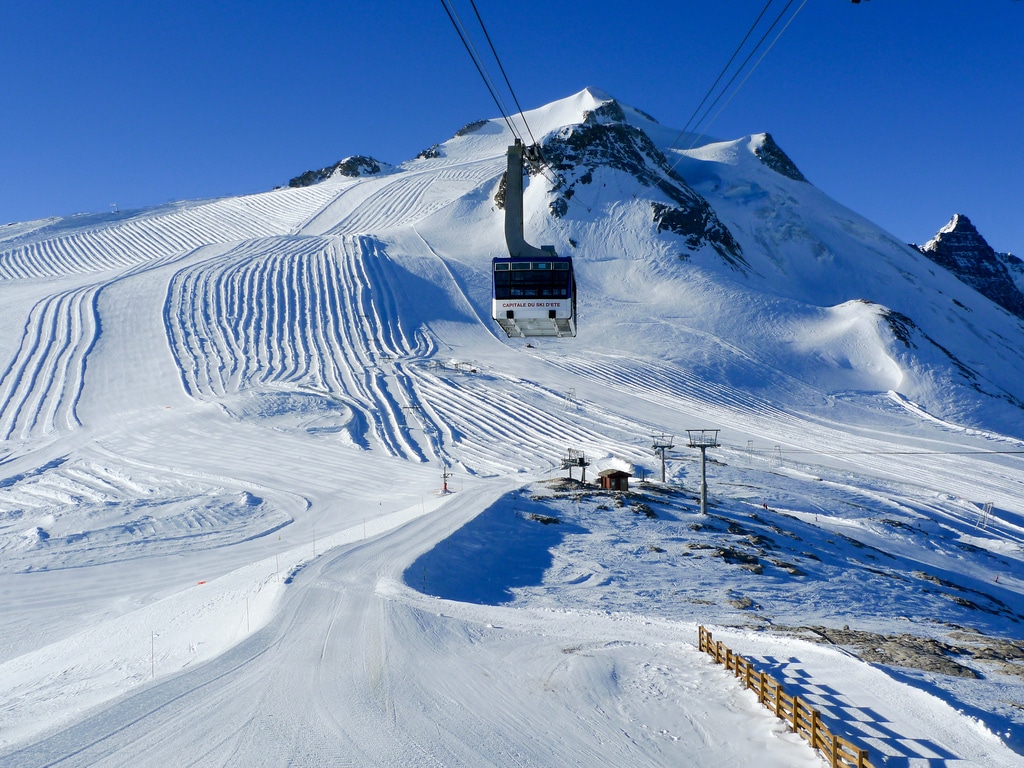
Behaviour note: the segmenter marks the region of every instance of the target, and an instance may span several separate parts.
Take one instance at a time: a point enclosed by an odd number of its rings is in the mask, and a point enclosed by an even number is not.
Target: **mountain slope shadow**
[[[585,533],[585,529],[552,516],[552,507],[517,492],[504,497],[414,561],[402,576],[408,585],[427,594],[447,599],[478,604],[496,605],[514,600],[513,588],[541,585],[544,573],[552,564],[552,551],[567,535]]]

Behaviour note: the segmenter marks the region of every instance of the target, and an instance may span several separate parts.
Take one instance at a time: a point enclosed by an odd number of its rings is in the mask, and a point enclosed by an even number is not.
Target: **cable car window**
[[[528,299],[532,298],[565,299],[572,297],[571,283],[572,277],[571,265],[566,261],[519,261],[501,262],[495,261],[493,273],[494,299]]]

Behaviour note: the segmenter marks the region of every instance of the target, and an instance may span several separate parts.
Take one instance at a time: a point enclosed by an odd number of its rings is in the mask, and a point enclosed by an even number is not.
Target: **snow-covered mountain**
[[[524,114],[548,163],[532,169],[525,195],[526,240],[574,257],[579,293],[579,335],[574,340],[507,340],[490,318],[490,260],[504,250],[503,178],[511,135],[502,120],[480,120],[395,167],[361,155],[295,178],[289,187],[254,195],[0,227],[0,553],[0,691],[0,765],[131,760],[134,764],[315,762],[483,764],[817,764],[807,748],[748,700],[691,648],[700,622],[828,707],[866,712],[865,728],[828,713],[832,726],[902,766],[933,755],[987,765],[1019,765],[1024,748],[1019,630],[1024,586],[1024,325],[985,283],[971,281],[935,240],[921,253],[824,195],[767,133],[677,150],[678,132],[592,88]],[[609,496],[556,478],[569,448],[602,465],[660,473],[650,435],[675,435],[667,480]],[[692,496],[699,473],[684,436],[689,428],[720,429],[722,446],[710,450],[711,512],[701,517]]]

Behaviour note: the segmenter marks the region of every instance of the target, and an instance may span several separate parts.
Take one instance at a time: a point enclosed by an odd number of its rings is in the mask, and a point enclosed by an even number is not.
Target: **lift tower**
[[[719,447],[718,434],[720,430],[716,429],[694,429],[687,430],[689,441],[689,447],[699,449],[701,454],[701,467],[700,510],[702,514],[706,514],[707,489],[706,474],[706,449],[710,447]]]

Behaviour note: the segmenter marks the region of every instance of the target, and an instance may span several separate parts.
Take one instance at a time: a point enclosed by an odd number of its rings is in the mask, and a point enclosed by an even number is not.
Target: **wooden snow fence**
[[[876,768],[868,759],[868,752],[843,737],[832,734],[826,725],[822,723],[819,711],[812,708],[797,696],[787,694],[782,686],[769,674],[755,670],[752,664],[742,656],[733,652],[720,641],[714,642],[711,632],[699,626],[699,650],[707,653],[743,682],[746,688],[756,692],[760,703],[774,712],[776,716],[785,721],[793,731],[808,741],[813,748],[821,752],[832,768]]]

